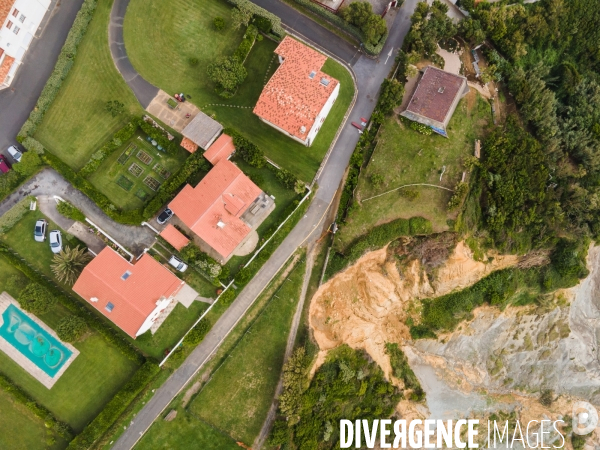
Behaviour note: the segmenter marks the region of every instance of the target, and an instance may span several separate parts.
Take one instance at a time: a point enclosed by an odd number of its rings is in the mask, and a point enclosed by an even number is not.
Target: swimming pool
[[[69,359],[73,353],[63,345],[60,341],[50,334],[18,308],[14,305],[10,304],[2,315],[4,322],[0,328],[0,336],[3,338],[22,354],[50,377],[54,377],[61,368]]]

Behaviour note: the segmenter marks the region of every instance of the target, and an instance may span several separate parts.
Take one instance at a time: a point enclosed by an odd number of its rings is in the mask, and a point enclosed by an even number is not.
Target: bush
[[[22,309],[37,315],[48,312],[56,303],[56,298],[46,289],[38,283],[32,282],[20,293],[18,300]]]
[[[191,67],[196,67],[199,63],[199,59],[195,57],[190,57],[189,59],[188,57],[188,62]]]
[[[410,121],[410,128],[422,134],[427,136],[431,135],[434,131],[430,127],[420,123],[414,121]]]
[[[420,217],[414,217],[409,219],[410,235],[421,235],[430,234],[433,232],[432,225],[430,221],[424,218]]]
[[[437,336],[429,327],[422,325],[415,325],[410,327],[410,334],[412,339],[414,340],[431,338],[436,340]]]
[[[184,339],[183,344],[192,347],[196,347],[204,338],[210,330],[211,326],[209,319],[203,318],[197,325],[193,327],[191,331],[188,333]]]
[[[404,388],[412,391],[410,399],[414,401],[421,401],[425,399],[425,393],[422,388],[418,379],[411,368],[409,364],[406,356],[396,343],[386,343],[385,348],[386,353],[389,355],[391,364],[393,371],[393,375],[398,379],[402,380],[404,384]]]
[[[387,28],[385,20],[380,16],[374,13],[370,2],[364,1],[354,1],[340,11],[340,15],[344,20],[360,29],[368,43],[372,45],[377,45],[382,36],[387,33]]]
[[[226,24],[224,19],[221,17],[216,17],[213,21],[213,25],[216,30],[219,31],[223,30],[224,29]]]
[[[136,397],[152,380],[160,371],[160,367],[154,362],[147,361],[141,366],[133,376],[120,390],[104,408],[96,418],[69,444],[68,449],[86,450],[92,447],[95,441],[100,438],[121,415],[127,407]]]
[[[16,204],[7,212],[0,216],[0,234],[5,233],[14,227],[23,217],[29,210],[30,202],[35,201],[35,197],[31,196],[27,196]]]
[[[241,135],[240,133],[233,129],[228,128],[223,131],[225,133],[232,137],[237,156],[238,156],[251,166],[258,168],[264,167],[266,161],[263,152],[253,143]]]
[[[245,33],[241,42],[238,47],[235,51],[233,55],[236,59],[242,63],[244,63],[255,42],[258,35],[258,31],[257,27],[253,25],[249,25]]]
[[[247,71],[242,62],[238,58],[234,57],[220,57],[214,62],[210,64],[207,69],[208,78],[217,86],[216,91],[218,94],[227,98],[231,97],[243,82],[247,76]]]
[[[57,211],[63,216],[73,220],[81,222],[85,222],[86,218],[82,211],[77,208],[70,203],[66,201],[60,201],[57,205]]]
[[[266,27],[266,20],[271,24],[270,29],[274,34],[280,37],[284,37],[286,33],[281,24],[281,19],[276,15],[271,13],[248,0],[226,0],[231,4],[239,8],[243,8],[252,12],[255,20],[260,19],[261,26]],[[264,31],[261,27],[261,31],[268,32]]]
[[[44,148],[42,144],[38,141],[31,137],[27,137],[23,140],[22,144],[28,151],[36,153],[40,155],[44,153]]]
[[[58,336],[62,341],[67,342],[74,342],[80,339],[84,335],[87,330],[87,325],[84,319],[80,317],[72,315],[70,315],[63,318],[59,323],[56,330]]]
[[[42,165],[42,161],[38,153],[31,151],[29,151],[24,153],[20,162],[13,165],[13,170],[20,174],[24,179],[36,173]]]
[[[461,205],[464,198],[468,191],[468,184],[465,182],[459,182],[456,186],[453,194],[451,198],[448,203],[448,210],[451,211],[457,209]]]
[[[228,271],[224,270],[222,266],[213,258],[204,252],[192,242],[190,242],[180,251],[180,255],[185,262],[199,269],[210,279],[216,281],[227,281]]]
[[[414,189],[400,189],[399,192],[400,196],[405,198],[410,201],[414,201],[415,200],[420,196],[420,192],[418,190]]]

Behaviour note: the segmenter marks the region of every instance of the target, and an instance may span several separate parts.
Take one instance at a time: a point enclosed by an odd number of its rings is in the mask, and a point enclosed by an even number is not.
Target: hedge
[[[350,246],[345,255],[336,252],[330,259],[326,272],[329,277],[338,272],[344,269],[361,257],[365,252],[373,250],[383,247],[393,240],[401,236],[416,235],[430,233],[432,228],[431,223],[426,219],[419,217],[415,217],[408,220],[404,219],[398,219],[375,227],[368,233],[359,238]]]
[[[98,316],[80,301],[77,300],[67,294],[30,266],[10,249],[6,244],[0,242],[0,257],[2,257],[14,267],[23,273],[31,281],[40,284],[45,288],[67,309],[72,313],[85,319],[87,324],[101,335],[109,342],[119,349],[121,353],[131,360],[141,362],[143,358],[139,351],[135,348],[116,330],[107,324]]]
[[[253,25],[249,25],[238,47],[235,51],[233,55],[239,62],[244,63],[254,44],[258,35],[258,28]]]
[[[36,416],[44,421],[47,428],[56,430],[58,434],[65,438],[67,441],[71,439],[74,433],[68,424],[60,421],[46,408],[40,404],[21,388],[5,375],[0,372],[0,388],[11,395],[16,402],[22,404]]]
[[[62,215],[67,218],[77,221],[81,222],[85,222],[86,217],[83,212],[70,203],[66,201],[60,201],[57,205],[57,211]]]
[[[54,100],[60,89],[64,80],[73,66],[78,46],[85,34],[96,9],[97,0],[84,0],[84,1],[76,17],[56,62],[54,69],[47,81],[37,101],[36,105],[23,125],[17,137],[18,141],[24,144],[26,138],[33,135],[41,122],[46,112]],[[36,149],[39,144],[36,140],[28,141],[27,149],[31,150],[33,145]]]
[[[327,20],[329,22],[351,35],[363,43],[363,48],[368,55],[375,56],[380,54],[387,39],[389,32],[387,29],[377,45],[373,45],[367,42],[362,32],[356,27],[350,24],[337,15],[310,0],[294,0],[305,8]]]
[[[150,123],[142,119],[138,119],[138,123],[140,128],[149,136],[168,152],[174,153],[178,150],[179,146],[176,139],[168,140],[168,133],[164,129],[154,126]]]
[[[6,233],[6,232],[14,227],[23,217],[29,210],[30,202],[35,200],[35,197],[31,196],[27,196],[16,204],[7,212],[0,216],[0,234]]]
[[[100,438],[104,435],[137,396],[152,380],[159,373],[160,367],[154,362],[146,361],[138,370],[134,375],[120,390],[104,408],[96,418],[73,440],[69,443],[68,449],[76,449],[87,450]]]
[[[285,36],[285,31],[281,25],[281,19],[277,16],[262,8],[248,0],[227,0],[228,2],[236,7],[243,8],[252,12],[255,17],[260,18],[261,27],[261,31],[266,32],[263,28],[267,28],[264,22],[265,20],[269,21],[271,25],[270,30],[272,33],[280,37]]]

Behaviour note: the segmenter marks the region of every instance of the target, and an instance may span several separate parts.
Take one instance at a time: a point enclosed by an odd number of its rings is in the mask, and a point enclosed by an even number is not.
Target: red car
[[[368,122],[368,119],[367,119],[363,117],[361,117],[361,122],[362,126],[366,126]]]
[[[351,125],[358,129],[361,134],[363,130],[363,126],[360,124],[356,122],[351,122]]]
[[[10,165],[2,155],[0,155],[0,172],[3,173],[7,173],[10,169]]]

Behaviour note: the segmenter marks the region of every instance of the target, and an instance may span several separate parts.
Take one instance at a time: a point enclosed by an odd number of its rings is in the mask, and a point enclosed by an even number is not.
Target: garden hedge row
[[[261,31],[267,33],[270,31],[266,31],[265,19],[269,21],[271,25],[270,30],[275,35],[282,37],[285,35],[285,31],[281,25],[281,19],[276,15],[271,13],[248,0],[227,0],[228,2],[236,7],[242,7],[252,12],[257,17],[263,19],[258,22],[261,24]]]
[[[393,240],[401,236],[429,234],[432,230],[432,225],[428,220],[421,217],[414,217],[410,219],[398,219],[375,227],[367,234],[359,238],[347,249],[346,254],[335,253],[330,259],[326,271],[328,278],[344,269],[354,262],[367,252],[383,247]]]
[[[303,7],[320,16],[337,27],[348,33],[363,43],[363,48],[368,55],[375,56],[380,54],[387,39],[389,32],[387,29],[377,45],[373,45],[367,42],[362,32],[356,27],[350,24],[340,17],[332,12],[315,3],[310,0],[294,0],[298,3],[303,6]]]
[[[82,303],[64,292],[53,284],[45,277],[30,266],[3,243],[0,243],[0,257],[2,257],[14,267],[23,273],[31,281],[40,284],[45,288],[67,309],[72,313],[85,319],[88,325],[121,351],[121,353],[131,360],[139,362],[143,361],[143,356],[116,330],[108,325],[99,317]]]
[[[0,234],[5,233],[16,225],[29,210],[30,202],[35,200],[35,196],[27,196],[16,204],[9,210],[7,212],[0,216]]]
[[[5,375],[0,372],[0,389],[1,389],[10,394],[15,401],[25,406],[36,416],[44,421],[47,428],[54,430],[68,441],[73,437],[73,431],[69,425],[58,420],[48,409],[41,405],[21,388]]]
[[[33,139],[25,141],[26,138],[32,136],[41,122],[45,114],[57,95],[64,80],[73,66],[78,46],[85,35],[89,24],[94,14],[97,4],[97,0],[84,0],[83,4],[78,12],[57,60],[53,71],[46,83],[41,93],[33,110],[19,132],[17,140],[25,145],[30,150],[41,145]]]
[[[233,55],[239,62],[243,63],[246,59],[252,48],[255,42],[258,35],[258,28],[253,25],[249,25],[244,35],[242,40]]]
[[[152,380],[160,371],[160,367],[155,362],[146,361],[138,370],[134,375],[120,390],[104,408],[96,418],[74,439],[69,444],[68,449],[87,450],[100,438],[105,434],[114,422],[118,419],[128,406],[137,396]]]

